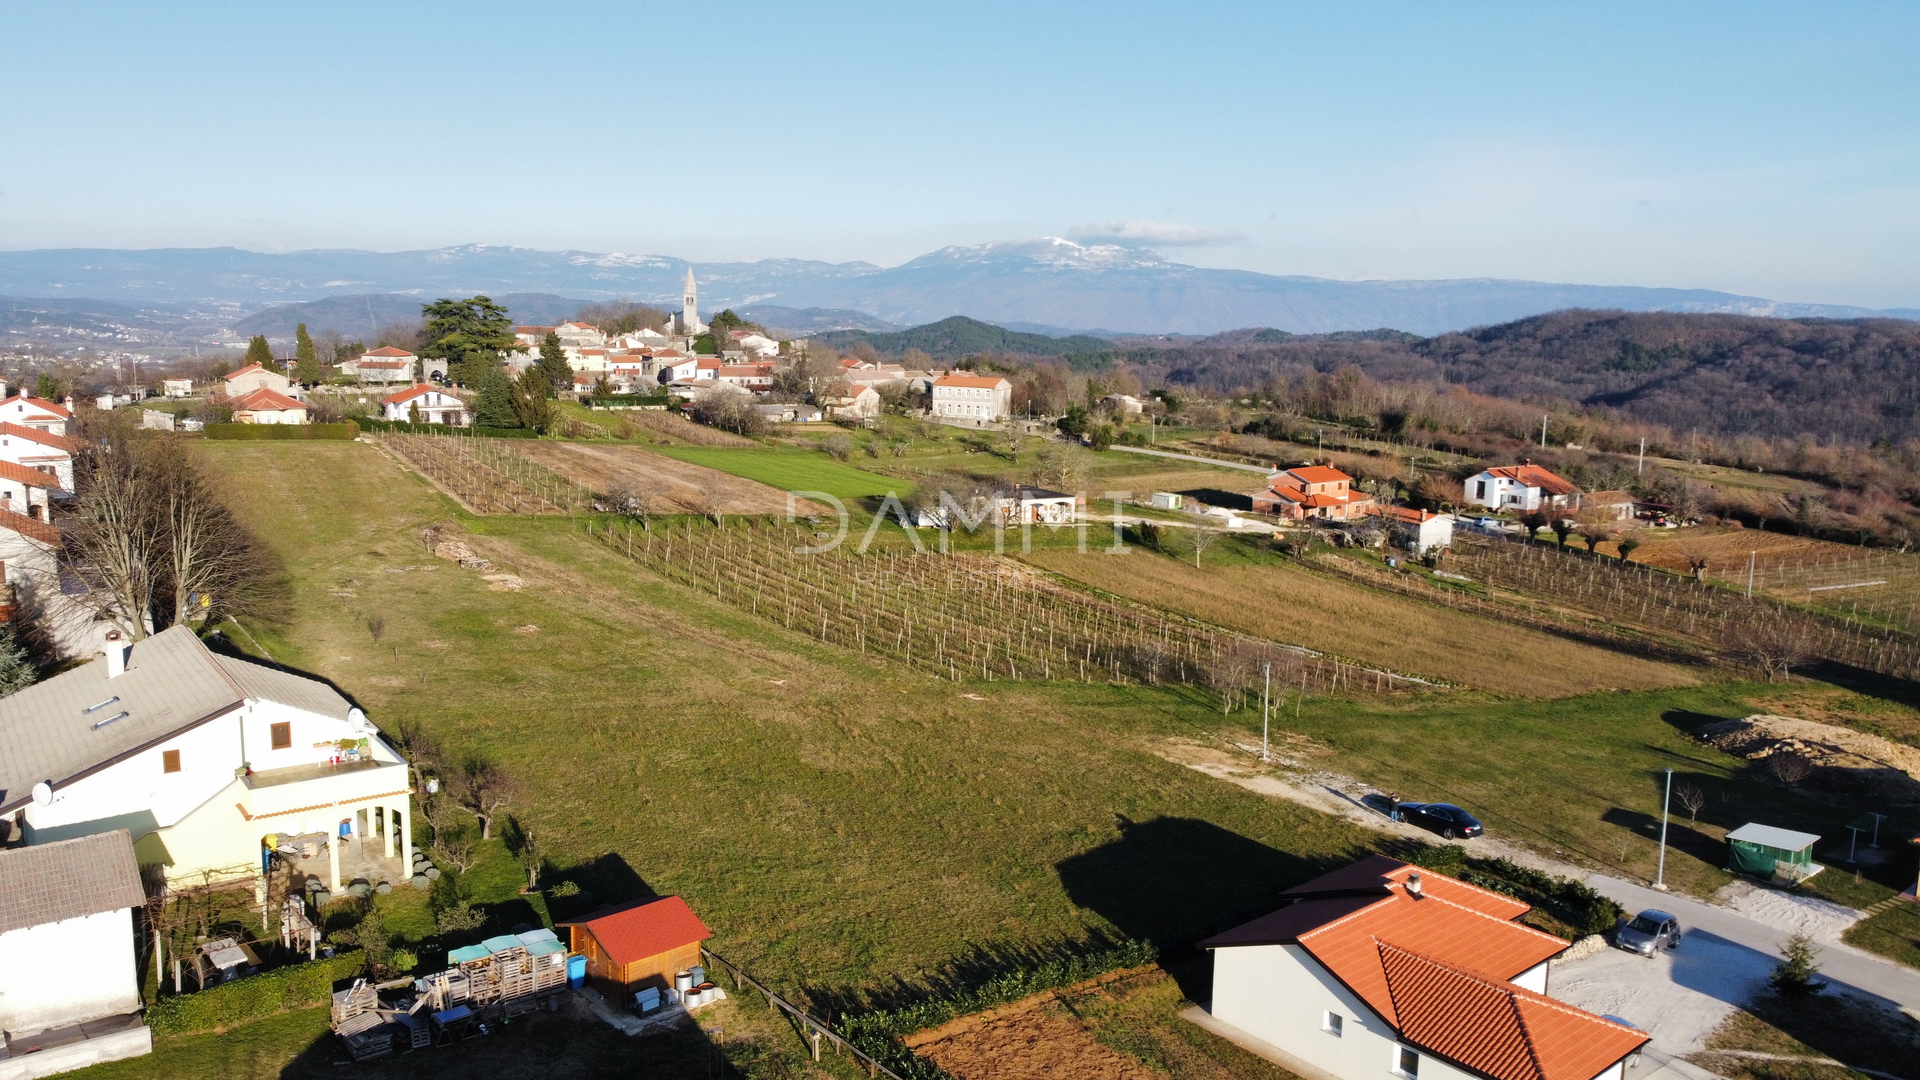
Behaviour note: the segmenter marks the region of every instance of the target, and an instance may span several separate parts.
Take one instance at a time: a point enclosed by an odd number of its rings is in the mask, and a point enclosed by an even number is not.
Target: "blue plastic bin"
[[[584,985],[586,980],[587,958],[582,955],[573,955],[568,958],[568,965],[567,969],[570,988],[576,990],[581,989]]]

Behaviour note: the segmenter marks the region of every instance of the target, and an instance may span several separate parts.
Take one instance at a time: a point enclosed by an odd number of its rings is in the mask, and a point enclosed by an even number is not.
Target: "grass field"
[[[772,448],[664,447],[658,450],[664,455],[756,481],[784,491],[823,491],[844,499],[884,496],[891,490],[905,496],[911,489],[911,484],[872,473],[833,460],[823,452],[800,449]]]
[[[1223,562],[1197,570],[1191,563],[1141,549],[1122,557],[1046,552],[1027,557],[1034,565],[1113,593],[1255,635],[1378,664],[1397,671],[1500,692],[1553,698],[1605,688],[1637,689],[1683,685],[1696,680],[1687,670],[1623,655],[1537,631],[1395,597],[1272,560]]]
[[[1274,804],[1157,758],[1146,746],[1166,729],[1197,730],[1213,719],[1209,702],[1166,690],[1086,684],[947,683],[872,666],[649,577],[553,518],[471,518],[367,444],[209,444],[245,517],[286,559],[293,602],[285,623],[247,626],[281,662],[332,679],[386,728],[417,721],[457,752],[495,756],[524,784],[513,811],[542,835],[560,876],[578,876],[606,899],[623,887],[682,893],[717,932],[713,946],[779,986],[841,1000],[932,974],[959,959],[1106,933],[1178,945],[1266,907],[1277,889],[1354,855],[1374,839],[1306,810]],[[460,519],[476,549],[529,583],[523,592],[498,592],[447,562],[431,573],[417,534],[427,523]],[[372,612],[385,616],[385,637],[375,645],[365,625]]]

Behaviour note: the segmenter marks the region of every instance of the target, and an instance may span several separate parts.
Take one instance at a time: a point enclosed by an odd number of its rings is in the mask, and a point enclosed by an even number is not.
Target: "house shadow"
[[[1252,495],[1232,492],[1214,488],[1196,488],[1183,490],[1176,493],[1188,498],[1195,499],[1211,507],[1220,507],[1232,510],[1249,512],[1253,510]]]

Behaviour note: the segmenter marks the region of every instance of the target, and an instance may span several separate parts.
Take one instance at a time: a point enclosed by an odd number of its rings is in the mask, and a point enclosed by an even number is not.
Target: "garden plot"
[[[783,515],[789,510],[787,493],[765,484],[629,445],[524,440],[513,443],[512,450],[604,496],[621,491],[653,491],[666,505],[663,512]],[[825,513],[825,508],[803,500],[798,507],[800,513]]]
[[[1103,1046],[1076,1018],[1060,1006],[1058,995],[1050,991],[998,1008],[971,1015],[906,1039],[906,1045],[959,1080],[1046,1080],[1069,1075],[1084,1080],[1162,1080],[1166,1074]]]

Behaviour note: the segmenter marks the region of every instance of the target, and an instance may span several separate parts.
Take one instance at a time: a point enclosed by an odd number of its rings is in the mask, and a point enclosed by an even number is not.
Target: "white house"
[[[262,388],[251,391],[229,402],[234,423],[271,425],[278,424],[298,425],[307,423],[308,411],[305,403],[274,390]]]
[[[0,506],[0,621],[10,624],[23,641],[48,660],[61,661],[97,655],[104,647],[105,636],[113,627],[98,611],[83,583],[66,570],[61,560],[62,538],[57,528],[46,521]]]
[[[1019,486],[1010,491],[997,494],[993,504],[996,516],[1003,525],[1030,524],[1063,525],[1078,522],[1078,508],[1084,502],[1082,497],[1035,487]]]
[[[291,382],[284,374],[265,367],[256,362],[224,376],[225,396],[238,398],[250,392],[263,389],[274,391],[283,395],[290,395],[292,391]]]
[[[418,422],[456,426],[465,426],[467,422],[466,402],[448,391],[423,382],[382,399],[382,419],[392,421],[413,421],[417,411]]]
[[[178,399],[185,398],[191,395],[193,388],[192,379],[162,379],[161,383],[163,396],[172,399]]]
[[[1454,518],[1450,515],[1396,506],[1385,506],[1376,504],[1368,511],[1380,518],[1383,524],[1395,524],[1405,527],[1410,533],[1411,549],[1414,553],[1423,555],[1429,552],[1450,547],[1453,533]]]
[[[830,392],[819,401],[823,411],[828,417],[845,417],[857,419],[866,419],[878,416],[883,410],[883,401],[871,385],[863,384],[845,385],[844,392]]]
[[[73,475],[72,456],[80,444],[62,435],[0,421],[0,459],[48,473],[56,478],[60,489],[73,491]]]
[[[931,415],[937,418],[972,421],[979,424],[999,422],[1011,412],[1011,382],[1003,377],[993,376],[947,375],[934,380],[931,386]]]
[[[13,815],[29,846],[127,828],[132,833],[137,860],[173,881],[249,877],[260,874],[267,836],[319,835],[329,850],[332,888],[338,892],[340,844],[326,841],[346,834],[360,840],[359,854],[395,883],[411,877],[410,771],[365,716],[325,683],[210,651],[187,626],[175,626],[129,646],[111,632],[104,656],[0,700],[0,815]]]
[[[716,369],[715,376],[719,381],[732,383],[754,391],[771,391],[774,379],[774,364],[770,362],[756,362],[743,364],[723,364]]]
[[[656,354],[659,358],[658,369],[660,379],[665,382],[698,379],[708,370],[717,375],[718,365],[715,364],[709,369],[702,369],[702,357],[675,353],[671,356]]]
[[[1209,1016],[1204,1025],[1230,1037],[1243,1036],[1267,1044],[1269,1057],[1301,1076],[1363,1080],[1623,1080],[1626,1059],[1648,1042],[1647,1034],[1547,997],[1549,961],[1571,943],[1518,923],[1530,905],[1387,857],[1375,855],[1280,894],[1288,906],[1200,943],[1215,959]]]
[[[397,383],[410,383],[414,381],[417,357],[414,353],[393,346],[386,346],[365,352],[355,359],[343,363],[339,366],[342,374],[355,378],[361,384],[383,385]]]
[[[1574,484],[1541,467],[1526,462],[1521,465],[1489,469],[1468,478],[1464,486],[1468,503],[1493,509],[1527,512],[1543,508],[1563,508],[1569,506],[1580,491]]]
[[[28,395],[23,391],[0,401],[0,421],[57,435],[65,435],[73,414],[70,409],[50,401]],[[4,393],[4,383],[0,383],[0,393]]]
[[[58,479],[50,467],[34,468],[0,460],[0,511],[8,511],[44,522],[50,521],[50,506],[53,496],[62,492]]]
[[[51,1075],[97,1063],[142,1055],[152,1051],[151,1033],[138,1016],[140,1006],[133,912],[145,906],[145,895],[127,830],[113,829],[62,842],[0,850],[0,1029],[7,1033],[0,1051],[0,1076],[10,1080]]]
[[[1101,399],[1101,404],[1114,413],[1123,415],[1140,414],[1144,412],[1144,403],[1139,399],[1130,395],[1114,393],[1108,395]]]

